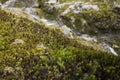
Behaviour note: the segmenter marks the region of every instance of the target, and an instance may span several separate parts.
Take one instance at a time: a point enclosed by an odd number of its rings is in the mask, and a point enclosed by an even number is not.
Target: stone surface
[[[15,39],[13,43],[11,44],[24,44],[24,41],[21,39]]]

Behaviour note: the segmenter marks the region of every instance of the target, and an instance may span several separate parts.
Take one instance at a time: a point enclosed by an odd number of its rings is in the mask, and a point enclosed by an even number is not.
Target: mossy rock
[[[119,15],[115,13],[113,8],[112,8],[108,10],[106,9],[100,9],[99,11],[91,10],[83,10],[82,13],[76,14],[75,14],[71,12],[66,15],[65,15],[63,20],[64,23],[70,27],[79,31],[80,32],[82,32],[83,27],[85,29],[84,32],[89,34],[94,33],[92,34],[96,34],[97,31],[99,33],[97,34],[105,32],[109,32],[109,33],[113,32],[114,29],[115,32],[120,30],[120,25],[119,23],[120,17]],[[72,22],[71,17],[72,16],[75,18],[75,22]],[[64,21],[66,21],[68,22],[64,22]]]

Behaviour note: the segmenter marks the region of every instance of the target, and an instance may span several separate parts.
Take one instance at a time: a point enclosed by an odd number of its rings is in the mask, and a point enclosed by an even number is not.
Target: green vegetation
[[[21,18],[6,12],[2,10],[0,10],[0,80],[51,80],[119,80],[120,78],[120,57],[118,56],[114,56],[104,52],[99,51],[95,51],[95,50],[89,47],[86,47],[82,45],[77,41],[76,40],[67,38],[60,30],[47,28],[43,25],[42,24],[40,25],[38,24],[23,18]]]
[[[55,7],[51,6],[53,4],[48,4],[46,3],[45,5],[46,0],[39,0],[39,7],[41,11],[45,14],[44,16],[45,18],[53,20],[57,18],[56,17],[58,16],[58,11]],[[39,11],[39,10],[38,9],[38,11]]]
[[[95,9],[87,10],[83,10],[80,14],[76,14],[72,12],[72,11],[68,13],[68,14],[63,17],[63,22],[68,26],[69,26],[74,29],[79,30],[77,31],[90,34],[94,35],[92,34],[96,34],[97,31],[98,33],[98,34],[103,32],[101,31],[113,32],[113,29],[116,33],[116,31],[120,30],[120,26],[119,21],[120,17],[116,12],[115,13],[116,9],[107,5],[103,3],[92,3],[98,5],[100,9],[99,11],[93,10]],[[75,19],[75,22],[72,22],[71,16],[72,17],[76,18]],[[84,31],[81,30],[85,29],[84,30]]]
[[[60,3],[70,2],[73,1],[73,0],[63,0],[59,0]],[[78,0],[74,0],[74,1],[76,1]]]
[[[1,3],[4,3],[9,0],[0,0]]]
[[[88,10],[86,9],[84,9],[79,13],[78,14],[73,12],[72,10],[68,13],[66,15],[62,15],[62,22],[68,26],[69,27],[73,29],[78,32],[85,34],[88,34],[92,36],[102,36],[106,34],[106,35],[113,36],[109,38],[108,41],[110,45],[114,46],[114,44],[118,46],[120,46],[120,37],[118,36],[120,33],[120,8],[118,7],[113,6],[113,3],[111,2],[107,2],[99,1],[101,2],[95,1],[91,2],[88,3],[90,4],[97,5],[99,8],[99,10],[92,9],[92,8]],[[118,55],[120,52],[120,47],[115,48],[113,47],[117,52],[118,50]],[[61,9],[63,9],[66,8],[67,10],[66,6],[60,9],[61,10],[62,10],[61,12],[65,11]],[[83,5],[79,4],[79,8],[80,7]],[[77,10],[77,7],[76,8]]]

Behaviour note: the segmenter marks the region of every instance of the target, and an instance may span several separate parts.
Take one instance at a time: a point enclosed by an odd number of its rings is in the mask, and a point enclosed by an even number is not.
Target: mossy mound
[[[119,43],[120,39],[120,36],[117,35],[120,35],[120,8],[115,6],[112,2],[108,2],[100,1],[101,2],[95,1],[91,2],[87,1],[89,2],[79,3],[80,2],[64,6],[58,10],[58,14],[59,12],[63,13],[64,12],[65,14],[59,16],[60,19],[62,19],[61,21],[76,32],[76,34],[79,33],[83,34],[87,34],[91,36],[97,36],[99,41],[100,38],[100,41],[108,43],[111,46],[115,45],[114,44],[118,46],[117,49],[113,47],[119,55],[120,51],[120,41]],[[106,37],[108,37],[105,40],[101,38]],[[75,6],[71,8],[70,8],[71,6]],[[73,4],[78,4],[76,5]],[[77,13],[74,12],[76,11]]]
[[[3,80],[54,80],[99,80],[97,79],[104,80],[119,80],[120,78],[120,57],[111,55],[110,54],[99,51],[95,51],[94,49],[80,45],[79,42],[73,39],[70,39],[65,36],[64,35],[60,30],[56,29],[51,29],[47,28],[43,25],[38,24],[23,18],[21,18],[6,12],[2,10],[0,10],[0,79]]]
[[[98,2],[100,3],[91,3],[92,6],[97,5],[99,6],[99,10],[95,11],[97,10],[92,9],[86,10],[88,9],[83,9],[82,12],[78,13],[77,14],[71,11],[72,12],[67,13],[67,14],[62,16],[63,20],[64,23],[70,27],[79,31],[80,32],[86,33],[94,35],[96,34],[100,34],[106,32],[106,33],[117,32],[115,31],[119,32],[120,30],[120,23],[119,25],[120,16],[118,13],[117,15],[116,9],[110,6],[111,5],[105,5],[107,4],[100,2],[102,3]],[[71,17],[75,18],[74,19],[74,21],[73,23]]]

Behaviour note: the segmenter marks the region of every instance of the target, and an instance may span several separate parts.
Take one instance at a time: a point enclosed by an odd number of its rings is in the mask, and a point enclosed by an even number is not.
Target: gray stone
[[[23,44],[25,42],[21,39],[15,39],[13,43],[11,44]]]

